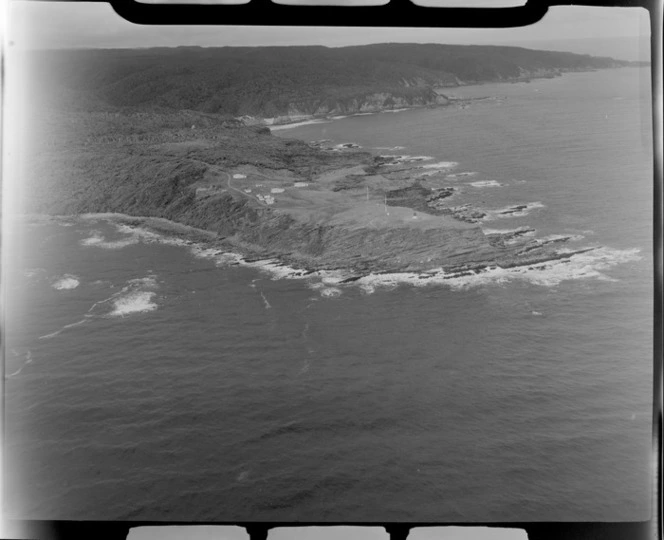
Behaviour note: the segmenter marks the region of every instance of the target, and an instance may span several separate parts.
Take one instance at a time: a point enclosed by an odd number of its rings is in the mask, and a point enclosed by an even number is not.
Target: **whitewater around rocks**
[[[641,260],[640,249],[617,249],[605,246],[591,246],[585,253],[573,253],[567,248],[558,249],[559,254],[571,253],[569,257],[550,261],[507,268],[491,266],[470,271],[446,272],[442,269],[435,269],[424,272],[412,272],[359,275],[345,270],[321,270],[311,271],[290,267],[273,258],[261,260],[246,259],[242,255],[178,237],[171,236],[152,230],[147,226],[122,224],[127,215],[90,214],[82,217],[84,221],[109,220],[123,238],[108,241],[95,230],[90,236],[81,240],[81,246],[105,249],[117,249],[142,243],[159,243],[187,248],[193,257],[213,260],[219,268],[234,266],[256,269],[274,279],[298,279],[306,281],[312,289],[318,291],[324,298],[337,298],[347,287],[358,287],[365,293],[373,293],[378,288],[392,288],[399,285],[408,285],[418,287],[438,285],[458,290],[491,285],[501,285],[518,280],[539,286],[552,287],[569,280],[594,279],[609,281],[613,279],[607,271],[615,266]],[[152,300],[155,294],[153,290],[136,290],[133,285],[128,288],[128,295],[117,301],[112,316],[120,316],[153,310],[157,307]],[[540,243],[580,241],[584,236],[551,235],[540,239]],[[513,235],[519,229],[507,230],[486,229],[484,234]],[[154,289],[154,280],[136,282],[149,289]],[[540,202],[525,206],[527,210],[543,207]],[[535,231],[525,230],[524,235],[532,236]],[[527,215],[526,210],[515,210],[520,215]],[[505,209],[496,212],[499,216]]]

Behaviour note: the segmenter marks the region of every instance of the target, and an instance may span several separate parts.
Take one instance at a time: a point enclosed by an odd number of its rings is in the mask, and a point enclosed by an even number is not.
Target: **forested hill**
[[[36,71],[57,82],[48,92],[55,97],[66,99],[69,105],[87,109],[148,108],[188,109],[231,116],[250,115],[263,118],[280,117],[285,119],[316,115],[358,112],[400,107],[429,105],[446,101],[433,90],[469,83],[523,79],[557,75],[561,72],[616,67],[629,64],[611,59],[559,52],[539,51],[513,47],[445,45],[437,44],[376,44],[376,45],[330,48],[319,46],[285,47],[258,47],[119,49],[44,51],[34,52]]]

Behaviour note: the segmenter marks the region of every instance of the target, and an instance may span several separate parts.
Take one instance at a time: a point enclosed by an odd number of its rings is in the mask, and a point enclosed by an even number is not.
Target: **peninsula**
[[[155,49],[144,51],[80,51],[35,53],[34,72],[57,81],[42,106],[34,107],[29,125],[38,131],[34,159],[25,165],[25,180],[29,194],[26,211],[46,214],[123,213],[145,222],[157,217],[208,232],[207,241],[250,258],[273,258],[302,270],[344,269],[352,279],[369,273],[418,272],[423,276],[439,268],[452,273],[479,272],[482,268],[523,266],[574,255],[574,251],[556,249],[564,239],[535,239],[521,233],[485,234],[477,223],[483,217],[478,209],[456,207],[451,201],[455,188],[446,181],[449,163],[424,163],[416,158],[372,154],[351,144],[334,144],[328,141],[303,141],[274,136],[265,125],[325,115],[449,103],[438,89],[470,83],[557,75],[565,71],[617,67],[626,63],[580,55],[498,47],[389,44],[338,49],[316,47],[217,49]]]

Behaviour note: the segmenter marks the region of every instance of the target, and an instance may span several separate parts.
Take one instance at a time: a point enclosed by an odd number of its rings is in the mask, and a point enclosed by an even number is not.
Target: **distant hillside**
[[[37,71],[60,83],[49,92],[79,109],[148,108],[184,109],[234,116],[249,115],[264,118],[282,117],[284,121],[315,115],[339,114],[444,103],[448,100],[434,90],[479,82],[502,81],[557,76],[562,72],[618,67],[629,63],[606,58],[559,52],[538,51],[514,47],[474,46],[428,44],[379,44],[331,49],[320,46],[294,47],[243,47],[205,48],[195,47],[116,50],[51,51],[35,53]]]

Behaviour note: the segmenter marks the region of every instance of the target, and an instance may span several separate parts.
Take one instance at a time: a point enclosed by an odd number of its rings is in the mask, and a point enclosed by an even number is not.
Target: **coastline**
[[[605,69],[642,68],[647,66],[616,66],[604,68],[572,69],[554,69],[538,75],[524,75],[510,79],[505,79],[489,81],[460,81],[454,86],[434,86],[433,91],[448,101],[441,103],[434,103],[394,107],[386,107],[373,111],[350,112],[346,114],[322,114],[298,115],[290,121],[285,119],[291,118],[287,115],[279,117],[268,118],[252,117],[237,117],[238,120],[249,119],[252,124],[265,126],[272,131],[280,131],[312,124],[327,123],[346,118],[387,113],[393,113],[430,108],[440,108],[454,106],[465,106],[473,102],[491,99],[495,96],[490,96],[467,98],[453,96],[443,93],[451,89],[471,87],[480,87],[495,84],[510,84],[529,83],[533,81],[558,78],[570,73],[590,73]]]
[[[315,265],[304,266],[301,259],[291,259],[275,253],[257,253],[248,246],[226,241],[215,233],[166,219],[147,216],[135,216],[119,213],[90,213],[70,215],[25,214],[13,217],[37,222],[54,221],[61,223],[105,221],[115,226],[119,233],[130,236],[131,241],[89,242],[81,241],[82,245],[110,249],[122,249],[130,244],[153,243],[188,248],[194,257],[213,260],[218,267],[242,267],[266,273],[273,279],[297,279],[310,281],[310,287],[326,297],[336,297],[343,291],[337,287],[354,286],[369,294],[380,288],[391,288],[401,285],[416,286],[443,285],[455,290],[494,283],[498,284],[513,280],[519,280],[540,286],[554,286],[564,281],[582,278],[593,278],[605,281],[614,281],[601,272],[617,264],[640,259],[639,249],[617,250],[601,246],[592,246],[571,250],[566,248],[558,249],[547,257],[540,257],[512,264],[497,264],[488,262],[452,267],[442,267],[419,271],[369,271],[361,274],[345,268],[328,268]],[[543,244],[564,244],[569,238],[540,239]]]
[[[446,204],[459,190],[445,182],[470,173],[448,174],[456,162],[419,163],[437,158],[428,156],[377,155],[373,152],[359,152],[356,144],[343,143],[327,149],[313,143],[270,136],[255,130],[239,128],[223,134],[229,142],[222,147],[216,141],[219,129],[177,132],[177,138],[159,127],[151,137],[133,144],[143,144],[151,157],[147,160],[138,152],[128,152],[125,144],[113,145],[103,140],[99,146],[85,146],[84,154],[71,153],[74,159],[83,154],[85,161],[76,180],[81,187],[94,185],[99,191],[76,191],[90,196],[59,207],[49,200],[35,210],[52,216],[108,219],[127,227],[140,228],[175,239],[186,245],[198,243],[197,251],[208,250],[225,254],[239,264],[270,266],[285,274],[310,275],[322,272],[341,272],[344,281],[355,282],[374,276],[395,276],[429,282],[520,269],[567,260],[601,250],[602,246],[580,247],[573,235],[537,239],[535,229],[485,230],[484,224],[499,217],[525,217],[531,209],[545,207],[541,202],[524,202],[492,210],[469,204]],[[107,180],[120,176],[125,193],[114,199],[118,187]],[[61,180],[70,181],[71,164],[66,161]],[[475,187],[500,185],[493,180],[469,184]],[[137,203],[134,185],[146,181]],[[101,150],[113,161],[102,167]],[[133,172],[124,179],[128,166]],[[560,249],[572,242],[571,249]]]
[[[385,516],[385,499],[395,500],[388,513],[412,522],[442,515],[458,521],[489,513],[497,519],[534,519],[543,511],[553,519],[599,519],[647,513],[648,448],[652,419],[648,403],[653,353],[651,326],[653,270],[651,140],[640,119],[650,102],[644,69],[599,70],[548,80],[458,87],[458,96],[497,96],[459,108],[386,110],[270,134],[264,126],[247,127],[225,116],[177,109],[37,110],[34,121],[41,144],[24,155],[5,215],[7,309],[6,374],[14,455],[26,464],[11,468],[13,511],[52,514],[76,512],[76,519],[105,519],[99,512],[134,519],[216,519],[220,497],[234,518],[276,520],[319,513],[326,519],[349,512],[359,520]]]

